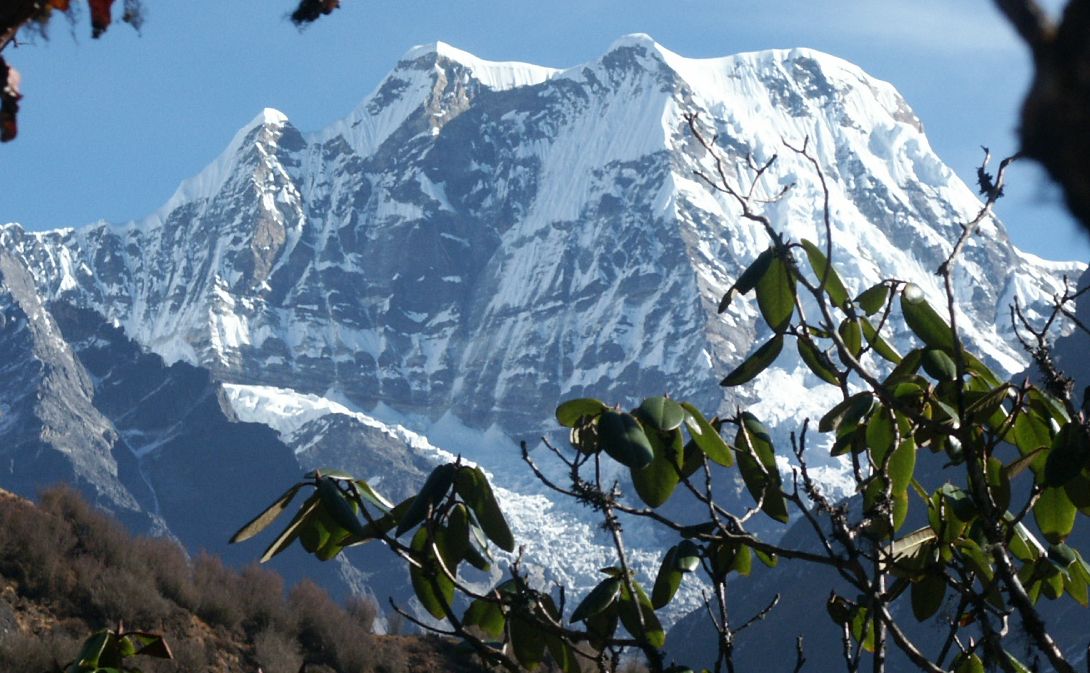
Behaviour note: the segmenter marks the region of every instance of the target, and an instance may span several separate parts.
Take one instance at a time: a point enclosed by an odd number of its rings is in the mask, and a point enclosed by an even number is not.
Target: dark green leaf
[[[399,504],[386,514],[364,525],[364,534],[358,536],[354,535],[345,541],[345,547],[364,543],[388,533],[396,526],[397,521],[407,513],[415,500],[415,496],[411,496]]]
[[[689,478],[704,466],[705,462],[705,455],[691,438],[685,445],[683,452],[683,459],[681,473],[682,478]]]
[[[856,301],[867,315],[873,315],[878,312],[884,307],[889,296],[889,287],[883,282],[871,287],[857,296]]]
[[[871,392],[862,392],[853,395],[839,403],[823,416],[819,422],[819,432],[830,432],[838,429],[843,425],[853,425],[870,412],[874,402],[874,398]]]
[[[957,372],[956,365],[953,360],[945,351],[933,348],[924,349],[922,361],[922,365],[925,371],[934,378],[939,381],[954,381],[957,377]]]
[[[1090,515],[1090,478],[1085,470],[1066,482],[1063,487],[1072,503],[1085,515]]]
[[[277,536],[259,559],[259,563],[264,563],[284,550],[298,537],[301,527],[308,521],[320,502],[317,493],[310,496],[303,504],[300,509],[282,532]]]
[[[1051,447],[1052,441],[1049,430],[1049,422],[1040,418],[1032,409],[1024,409],[1019,412],[1014,421],[1011,430],[1005,438],[1015,444],[1023,456],[1034,454],[1039,456],[1030,466],[1036,474],[1042,474],[1045,466],[1047,454],[1037,453],[1038,449]]]
[[[986,467],[986,473],[988,484],[992,497],[996,504],[1001,510],[1005,510],[1009,506],[1011,494],[1011,487],[1009,478],[1005,470],[1002,461],[993,456],[987,460]]]
[[[874,635],[874,624],[869,612],[865,607],[859,606],[852,607],[852,616],[850,624],[850,629],[852,637],[861,644],[864,649],[869,652],[873,652],[875,648]]]
[[[534,670],[544,661],[546,645],[545,635],[528,615],[520,611],[514,611],[507,621],[509,637],[514,655],[521,666],[528,670]]]
[[[1045,483],[1049,486],[1057,487],[1063,485],[1082,471],[1090,457],[1090,440],[1081,424],[1077,422],[1069,422],[1060,429],[1052,443],[1052,449],[1048,456],[1045,468]]]
[[[655,613],[650,600],[639,583],[632,579],[631,583],[636,593],[635,601],[626,588],[622,583],[619,605],[619,613],[621,621],[630,634],[638,638],[642,635],[645,640],[655,648],[662,648],[665,643],[665,633]]]
[[[590,644],[595,650],[603,650],[608,640],[614,636],[619,620],[617,604],[612,602],[607,608],[598,613],[586,618],[585,622]]]
[[[831,619],[838,625],[842,625],[850,622],[852,618],[853,606],[845,599],[832,592],[826,602],[826,609]]]
[[[678,531],[682,537],[689,538],[694,538],[702,536],[710,536],[716,529],[716,525],[713,521],[708,521],[703,523],[683,527]]]
[[[470,533],[470,517],[466,505],[458,504],[451,509],[447,519],[445,541],[447,548],[447,552],[444,557],[453,573],[456,565],[466,558],[471,548]]]
[[[892,386],[899,382],[911,379],[915,377],[921,364],[923,353],[922,349],[915,349],[908,352],[894,368],[887,378],[885,382],[887,386]]]
[[[166,641],[161,635],[141,632],[128,632],[125,637],[132,642],[135,648],[134,655],[145,656],[162,659],[173,659],[173,655]]]
[[[666,433],[651,429],[645,434],[653,449],[653,460],[641,469],[630,469],[631,478],[636,491],[642,501],[651,507],[659,507],[669,499],[679,483],[683,457],[683,447],[681,431],[676,429]]]
[[[554,662],[560,669],[562,673],[580,673],[581,669],[577,658],[570,645],[561,637],[551,633],[545,635],[547,645],[550,654]]]
[[[629,414],[608,410],[599,417],[599,440],[601,445],[609,455],[622,464],[634,469],[639,469],[649,464],[654,458],[654,452],[649,440],[636,418]]]
[[[76,662],[84,666],[94,667],[98,667],[99,661],[111,638],[111,632],[105,628],[92,634],[89,638],[85,640],[76,658]]]
[[[477,599],[472,602],[463,617],[463,623],[480,628],[486,635],[492,638],[498,638],[502,636],[506,621],[503,613],[499,605],[493,602],[481,599]]]
[[[410,546],[422,566],[410,564],[410,579],[416,596],[427,612],[437,619],[446,619],[446,610],[444,606],[449,607],[453,606],[454,585],[450,578],[445,575],[439,567],[426,527],[420,527],[414,535]]]
[[[985,673],[985,668],[982,660],[977,655],[973,654],[966,655],[964,654],[959,656],[955,664],[954,673]]]
[[[1001,406],[1008,397],[1012,387],[1008,384],[1003,384],[993,389],[987,388],[981,392],[974,391],[966,393],[966,398],[969,402],[965,411],[966,417],[987,423],[993,429],[998,431],[1005,423],[1007,417],[1006,410]],[[982,385],[981,381],[973,379],[971,383],[975,385]]]
[[[847,350],[853,357],[858,358],[862,351],[863,338],[861,325],[858,319],[847,318],[838,326],[838,332]]]
[[[687,423],[692,440],[701,451],[712,461],[725,467],[731,467],[734,463],[733,452],[715,427],[707,421],[700,411],[694,406],[688,403],[682,403],[682,407],[689,413],[690,421]]]
[[[880,356],[895,365],[900,364],[903,358],[879,333],[875,327],[865,318],[860,318],[859,323],[862,329],[863,336],[872,349]]]
[[[319,553],[327,544],[334,535],[340,537],[344,531],[335,521],[319,497],[319,501],[313,512],[299,530],[299,540],[306,552],[318,555],[321,560],[328,560],[329,556]],[[328,554],[332,550],[326,550]]]
[[[676,547],[675,561],[677,569],[683,572],[692,572],[699,568],[701,551],[699,546],[688,539],[684,539]]]
[[[885,457],[893,447],[897,439],[893,413],[890,409],[880,405],[875,411],[867,422],[866,433],[866,441],[873,454],[875,464],[881,467]]]
[[[324,507],[339,526],[350,533],[359,536],[364,535],[366,532],[357,515],[357,510],[355,504],[348,500],[344,493],[338,487],[336,481],[328,477],[321,477],[318,481],[317,491]]]
[[[835,307],[844,307],[848,301],[848,293],[834,268],[829,265],[827,257],[822,250],[809,240],[803,239],[801,242],[819,284],[824,281],[824,289]]]
[[[770,263],[768,269],[756,286],[756,295],[759,308],[765,321],[769,327],[778,333],[782,332],[789,324],[795,308],[796,285],[789,269],[778,257],[774,257]]]
[[[572,623],[583,621],[600,613],[613,604],[622,584],[620,577],[607,577],[598,584],[583,600],[575,609],[571,617]]]
[[[778,564],[778,556],[774,554],[768,553],[755,548],[753,550],[755,555],[762,564],[769,568],[775,568]]]
[[[735,293],[744,295],[754,289],[767,272],[774,257],[774,249],[770,247],[760,254],[750,266],[746,268],[735,283],[724,295],[719,304],[718,312],[722,314],[729,306]]]
[[[581,418],[597,416],[609,407],[597,399],[589,398],[581,398],[565,401],[556,408],[556,418],[563,427],[573,428],[578,424]]]
[[[942,605],[947,586],[945,579],[941,574],[927,574],[922,579],[911,584],[911,603],[914,616],[920,622],[924,621],[934,615]]]
[[[913,284],[908,284],[903,289],[901,299],[901,305],[906,323],[913,332],[929,347],[943,350],[949,353],[953,353],[954,343],[954,336],[950,327],[946,322],[927,302],[922,289]]]
[[[425,520],[429,509],[438,504],[448,493],[451,486],[456,466],[449,463],[438,466],[431,472],[411,506],[404,516],[399,521],[395,537],[399,537]]]
[[[646,422],[653,428],[663,432],[668,432],[680,427],[685,418],[685,413],[681,405],[667,397],[660,396],[645,399],[639,407],[640,418]]]
[[[479,467],[460,466],[454,478],[455,490],[472,511],[484,532],[491,541],[507,552],[514,552],[515,541],[486,476]]]
[[[235,543],[247,540],[260,532],[274,521],[289,505],[295,496],[304,484],[299,482],[290,488],[278,498],[265,510],[259,514],[241,528],[230,538],[229,543]]]
[[[590,455],[596,454],[601,451],[601,446],[599,440],[599,428],[598,417],[583,416],[580,420],[570,431],[570,443],[581,452]]]
[[[783,334],[777,334],[751,355],[721,381],[720,386],[738,386],[750,381],[772,364],[781,351],[783,344]]]
[[[828,383],[835,385],[839,383],[834,365],[825,353],[819,350],[807,339],[798,338],[797,343],[797,349],[803,361],[814,374]]]
[[[1033,510],[1038,526],[1046,539],[1051,543],[1056,544],[1062,542],[1072,531],[1076,516],[1077,510],[1062,487],[1048,487],[1043,490],[1039,499]]]
[[[651,598],[653,607],[659,609],[667,605],[675,595],[680,585],[683,574],[677,567],[677,546],[669,549],[663,559],[654,584]]]
[[[767,428],[754,416],[748,412],[743,412],[736,442],[738,449],[738,466],[744,482],[754,499],[761,503],[761,508],[767,515],[784,524],[788,521],[786,501],[781,491],[781,478],[775,461],[774,450]]]

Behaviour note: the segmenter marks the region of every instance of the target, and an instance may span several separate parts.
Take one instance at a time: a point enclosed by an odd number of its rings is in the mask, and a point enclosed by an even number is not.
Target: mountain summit
[[[259,421],[261,402],[298,395],[308,409],[339,409],[401,423],[495,471],[502,487],[525,490],[509,438],[532,438],[553,429],[552,411],[560,399],[590,394],[615,403],[668,392],[714,413],[741,402],[784,431],[828,404],[805,365],[786,356],[744,393],[725,392],[717,382],[761,340],[754,301],[745,298],[721,316],[716,303],[737,276],[769,244],[767,233],[741,218],[736,204],[696,177],[715,170],[689,130],[688,115],[720,146],[727,179],[745,185],[751,164],[773,161],[753,199],[787,236],[825,242],[820,181],[809,161],[786,146],[806,144],[829,184],[833,258],[853,293],[887,277],[912,280],[934,299],[942,295],[934,272],[980,204],[972,191],[931,150],[919,119],[893,87],[834,57],[807,49],[765,51],[711,59],[685,59],[641,34],[618,39],[601,58],[564,70],[486,61],[441,43],[414,48],[349,116],[316,133],[301,133],[279,112],[266,110],[237,134],[225,152],[151,216],[129,223],[33,234],[13,224],[0,228],[0,243],[28,267],[42,299],[95,311],[150,353],[204,368]],[[1007,324],[1007,306],[1017,297],[1032,314],[1083,266],[1045,261],[1015,249],[998,220],[988,219],[962,255],[957,297],[968,341],[1002,371],[1021,371],[1026,361]],[[281,422],[288,445],[301,428]],[[819,468],[835,483],[838,463]],[[307,447],[319,445],[323,435],[310,432]]]

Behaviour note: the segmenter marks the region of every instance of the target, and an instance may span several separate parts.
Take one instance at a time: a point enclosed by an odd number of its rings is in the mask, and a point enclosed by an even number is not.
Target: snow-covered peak
[[[625,48],[634,47],[648,49],[662,50],[663,49],[648,33],[637,32],[622,36],[613,42],[608,49],[606,53]]]
[[[288,122],[288,117],[282,112],[273,108],[266,107],[247,125],[240,131],[241,134],[259,126],[284,124]]]
[[[466,68],[478,82],[492,90],[504,90],[541,83],[557,73],[557,69],[516,61],[489,61],[440,41],[412,47],[401,59],[401,64],[415,62],[433,55],[436,68],[443,68],[443,61],[456,63]],[[400,64],[398,70],[403,69]]]
[[[290,124],[288,117],[282,112],[273,108],[266,107],[236,132],[224,151],[211,163],[197,174],[183,181],[169,200],[155,212],[137,221],[127,223],[117,228],[133,228],[148,229],[160,226],[173,210],[185,204],[214,197],[233,174],[238,170],[240,162],[249,147],[257,146],[274,147]]]

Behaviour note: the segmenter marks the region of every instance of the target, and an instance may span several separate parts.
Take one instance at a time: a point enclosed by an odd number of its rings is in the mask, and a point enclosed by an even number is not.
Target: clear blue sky
[[[682,56],[705,57],[766,48],[803,46],[821,49],[854,62],[898,87],[921,117],[936,151],[969,182],[985,143],[997,154],[1013,152],[1017,109],[1030,75],[1027,54],[987,0],[554,0],[343,0],[343,8],[300,33],[285,19],[293,0],[145,0],[148,17],[140,37],[126,25],[116,25],[99,40],[91,40],[85,15],[71,28],[63,18],[54,20],[48,41],[36,40],[4,54],[23,73],[24,100],[18,141],[0,147],[0,222],[17,221],[32,229],[77,226],[100,219],[125,222],[154,210],[172,194],[178,182],[198,171],[221,151],[238,128],[267,106],[283,110],[301,131],[317,130],[349,113],[412,45],[442,40],[487,59],[527,61],[561,68],[597,58],[621,34],[644,31]],[[1090,261],[1090,241],[1076,230],[1057,203],[1058,195],[1036,169],[1026,166],[1012,172],[1013,185],[1000,211],[1017,245],[1046,257]]]

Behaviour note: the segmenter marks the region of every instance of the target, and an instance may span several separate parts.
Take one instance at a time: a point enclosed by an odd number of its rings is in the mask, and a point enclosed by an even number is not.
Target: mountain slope
[[[741,315],[715,316],[712,307],[729,283],[768,243],[764,233],[740,221],[735,206],[692,176],[706,161],[695,148],[682,116],[693,111],[715,129],[731,163],[780,156],[759,196],[794,187],[764,210],[790,235],[822,239],[816,175],[782,143],[808,140],[832,187],[834,253],[855,290],[883,277],[910,278],[937,296],[933,273],[978,201],[928,147],[919,122],[893,88],[834,58],[805,50],[766,52],[703,61],[680,58],[642,35],[621,39],[598,61],[564,71],[484,62],[444,45],[413,50],[349,119],[308,137],[275,111],[264,111],[205,172],[186,183],[163,209],[141,222],[38,235],[7,227],[3,240],[29,260],[44,295],[95,308],[164,358],[203,364],[224,380],[287,387],[321,395],[332,389],[365,410],[378,403],[433,420],[449,410],[473,428],[496,425],[515,435],[545,429],[550,407],[563,396],[596,393],[617,399],[666,389],[714,408],[729,404],[713,383],[745,354],[755,337],[753,305],[741,303]],[[961,301],[973,343],[1009,372],[1020,368],[1024,356],[1009,344],[1004,308],[1015,293],[1033,307],[1055,290],[1059,274],[1079,266],[1044,263],[1016,251],[998,223],[990,220],[965,256]],[[796,385],[807,384],[787,363],[782,372]]]
[[[912,280],[934,299],[941,295],[935,272],[980,201],[930,149],[921,123],[893,87],[834,57],[808,50],[779,50],[700,60],[683,58],[640,34],[619,39],[600,59],[566,70],[484,61],[441,43],[411,50],[350,116],[317,133],[302,133],[281,113],[266,109],[237,134],[224,153],[151,216],[129,223],[35,234],[11,224],[0,228],[0,244],[26,263],[41,298],[91,310],[166,362],[201,366],[226,387],[236,414],[247,396],[300,460],[337,458],[406,488],[433,457],[407,456],[389,429],[399,424],[425,436],[431,445],[480,463],[495,475],[521,530],[532,534],[533,558],[560,579],[586,587],[608,548],[589,544],[581,554],[558,554],[557,538],[593,539],[594,531],[568,511],[549,505],[515,457],[515,441],[555,430],[551,411],[562,398],[588,395],[626,404],[662,392],[693,401],[711,414],[746,404],[783,434],[832,403],[803,364],[789,354],[741,393],[716,385],[763,337],[752,298],[739,300],[722,316],[715,312],[721,294],[768,244],[768,234],[741,217],[736,203],[695,175],[716,170],[688,130],[690,113],[706,137],[716,136],[728,182],[747,190],[756,166],[777,158],[754,190],[754,202],[787,236],[825,242],[820,180],[807,159],[786,146],[807,146],[828,182],[834,260],[853,292],[886,278]],[[1017,296],[1032,316],[1082,264],[1043,261],[1014,249],[999,222],[989,218],[964,251],[958,278],[959,320],[972,347],[1004,372],[1020,371],[1026,360],[1006,325],[1007,306]],[[288,398],[325,409],[299,428],[291,405],[276,419],[273,401]],[[844,466],[834,459],[816,458],[813,471],[835,489]],[[640,566],[651,567],[657,540],[634,527]],[[369,439],[345,447],[348,434]]]

